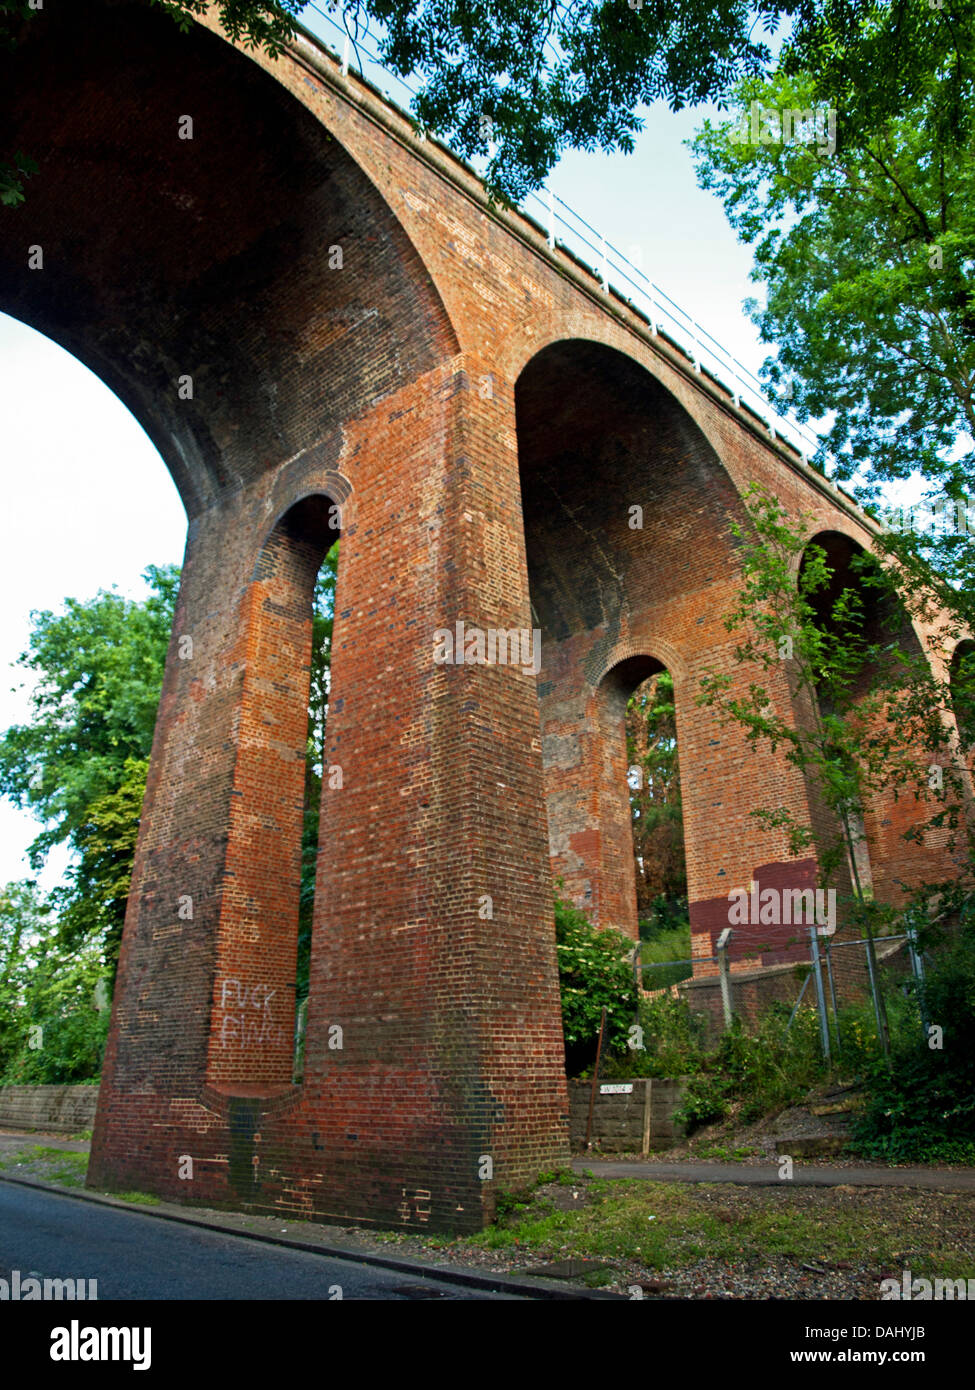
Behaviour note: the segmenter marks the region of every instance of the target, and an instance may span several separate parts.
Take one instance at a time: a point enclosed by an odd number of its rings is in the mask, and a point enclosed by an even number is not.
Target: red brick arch
[[[40,165],[25,206],[0,229],[0,308],[60,342],[108,384],[144,426],[170,469],[191,519],[228,494],[252,487],[280,464],[455,354],[458,340],[420,254],[380,190],[330,130],[299,101],[283,80],[290,58],[270,72],[200,24],[184,35],[167,15],[132,0],[83,0],[38,11],[15,54],[2,60],[5,126],[17,146],[31,147]],[[29,270],[27,247],[43,248],[43,270]],[[192,119],[192,138],[180,138],[182,117]]]
[[[606,704],[606,676],[628,657],[652,655],[669,664],[676,677],[692,927],[710,930],[713,877],[740,876],[741,843],[729,844],[728,821],[742,826],[741,802],[757,806],[764,795],[804,797],[804,790],[784,764],[750,756],[742,736],[697,707],[694,696],[706,669],[732,667],[735,642],[722,625],[738,586],[737,545],[729,524],[747,517],[737,486],[682,403],[635,360],[600,342],[563,340],[545,347],[522,371],[516,390],[523,515],[534,620],[544,634],[538,685],[552,871],[601,924],[636,933],[631,834],[619,710]],[[748,830],[744,850],[754,864],[787,858],[784,839]],[[760,765],[753,788],[740,787],[743,759]],[[789,701],[783,680],[778,696]]]
[[[802,810],[807,792],[781,758],[751,749],[690,701],[706,667],[733,669],[733,645],[721,622],[736,585],[735,545],[728,528],[749,482],[758,479],[824,529],[864,525],[852,506],[732,398],[526,219],[492,205],[475,175],[303,36],[278,60],[233,50],[212,14],[186,35],[142,0],[75,0],[39,11],[15,57],[0,57],[0,119],[8,148],[30,150],[41,166],[24,208],[0,221],[0,307],[55,338],[98,373],[146,427],[171,471],[190,517],[187,548],[140,829],[90,1167],[92,1183],[199,1202],[412,1229],[474,1229],[492,1217],[497,1195],[566,1160],[568,1126],[547,827],[585,867],[600,820],[578,750],[591,694],[621,653],[679,656],[687,856],[695,953],[703,955],[727,913],[727,890],[767,866],[781,879],[793,871],[781,839],[759,835],[748,811],[775,798]],[[323,795],[321,845],[329,860],[316,894],[304,1084],[288,1081],[287,1021],[275,1012],[291,962],[309,552],[285,523],[313,493],[343,504],[327,740],[344,782]],[[542,667],[435,661],[435,633],[467,627],[543,631]],[[215,1042],[231,1006],[244,1015],[245,1054],[232,1064]],[[646,530],[627,528],[627,505],[644,506]],[[29,246],[44,247],[44,271],[27,269]],[[193,140],[177,138],[181,116],[193,116]]]
[[[863,829],[867,838],[857,846],[857,870],[861,879],[881,901],[899,901],[908,882],[950,876],[954,866],[946,853],[945,836],[927,831],[921,842],[907,839],[905,833],[932,814],[935,808],[919,806],[910,787],[892,786],[876,792],[865,809]],[[805,547],[816,545],[824,550],[834,577],[823,604],[831,605],[840,590],[849,585],[858,587],[858,580],[849,567],[854,556],[872,553],[872,548],[848,526],[813,532]],[[899,647],[910,656],[921,657],[928,649],[925,632],[899,600],[893,615],[894,623],[890,632],[878,626],[871,633],[872,640],[882,646],[895,634]],[[917,747],[914,758],[919,785],[924,785],[932,755]],[[881,621],[880,611],[871,612],[870,595],[864,594],[869,623]],[[819,809],[824,834],[836,834],[836,829]],[[840,889],[849,893],[849,878],[841,876]],[[876,681],[878,672],[874,667],[868,678]]]

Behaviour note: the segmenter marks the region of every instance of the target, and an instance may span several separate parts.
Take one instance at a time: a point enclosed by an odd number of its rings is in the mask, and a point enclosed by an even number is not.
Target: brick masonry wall
[[[136,414],[160,449],[188,509],[187,553],[146,792],[93,1147],[92,1182],[197,1201],[404,1227],[475,1228],[492,1216],[495,1187],[510,1188],[566,1158],[569,1130],[551,906],[552,865],[600,919],[635,929],[619,712],[628,679],[659,662],[675,676],[694,953],[706,957],[727,917],[728,890],[754,880],[811,882],[815,865],[790,859],[783,836],[760,831],[749,810],[772,803],[806,814],[808,790],[780,758],[752,749],[694,705],[700,677],[711,666],[743,682],[721,621],[739,576],[728,522],[742,517],[741,491],[756,478],[822,527],[870,544],[856,511],[768,433],[525,220],[490,208],[475,177],[304,39],[277,62],[233,50],[206,20],[188,36],[138,0],[81,0],[38,13],[14,65],[0,57],[3,138],[41,163],[27,206],[0,226],[0,307],[53,337],[94,369]],[[289,1075],[309,581],[330,505],[342,508],[327,757],[344,775],[323,793],[304,1083]],[[434,662],[434,634],[460,621],[479,628],[542,630],[541,669]],[[788,946],[744,940],[738,965],[775,962]],[[27,269],[27,246],[44,246],[44,271]],[[784,673],[771,696],[793,716]],[[178,139],[181,116],[193,116],[193,140]],[[643,507],[643,529],[628,526],[631,505]]]

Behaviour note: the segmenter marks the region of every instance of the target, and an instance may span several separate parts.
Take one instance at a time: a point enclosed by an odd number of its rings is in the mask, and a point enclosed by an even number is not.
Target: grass
[[[931,1192],[778,1188],[740,1188],[714,1184],[688,1185],[627,1180],[598,1180],[585,1184],[586,1205],[560,1212],[539,1192],[529,1208],[511,1213],[502,1223],[460,1242],[495,1250],[523,1250],[556,1258],[565,1256],[636,1260],[652,1271],[683,1266],[706,1257],[738,1262],[782,1257],[798,1262],[872,1262],[880,1269],[909,1267],[917,1274],[967,1278],[975,1276],[975,1260],[967,1247],[970,1243],[969,1198]]]
[[[539,1172],[536,1182],[536,1187],[554,1183],[564,1186],[571,1186],[577,1182],[577,1178],[572,1168],[561,1168],[556,1170]]]
[[[70,1188],[84,1187],[89,1159],[88,1153],[40,1145],[36,1145],[13,1154],[0,1161],[0,1170],[19,1171],[20,1175]],[[133,1191],[108,1194],[131,1204],[146,1206],[158,1205],[161,1199],[153,1194]]]
[[[37,1145],[14,1154],[0,1161],[0,1170],[27,1169],[24,1175],[69,1187],[80,1187],[84,1185],[88,1164],[88,1154],[47,1146]]]
[[[691,976],[693,968],[689,965],[672,965],[667,968],[669,962],[689,960],[691,953],[690,929],[689,925],[661,930],[655,930],[651,938],[641,942],[641,958],[644,966],[654,966],[643,971],[643,986],[650,990],[661,988],[677,983]]]
[[[704,1144],[695,1149],[695,1157],[706,1160],[717,1160],[725,1162],[736,1162],[743,1161],[755,1154],[755,1148],[748,1146],[738,1146],[732,1147],[719,1144]]]

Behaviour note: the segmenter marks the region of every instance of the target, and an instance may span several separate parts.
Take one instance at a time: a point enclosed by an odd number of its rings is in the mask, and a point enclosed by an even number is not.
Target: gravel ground
[[[975,1200],[968,1194],[950,1194],[904,1189],[850,1187],[774,1189],[717,1184],[680,1189],[697,1211],[703,1209],[734,1229],[747,1216],[785,1210],[804,1213],[828,1227],[831,1221],[852,1218],[863,1223],[866,1246],[876,1230],[895,1236],[886,1257],[873,1256],[865,1249],[849,1259],[746,1254],[740,1259],[713,1257],[696,1258],[657,1269],[615,1255],[606,1259],[607,1273],[594,1281],[608,1290],[643,1298],[711,1299],[878,1300],[882,1278],[900,1278],[904,1268],[917,1268],[934,1248],[971,1260],[969,1278],[975,1276]],[[554,1245],[546,1250],[507,1248],[490,1251],[463,1243],[440,1252],[446,1262],[502,1272],[528,1272],[576,1254],[570,1245]],[[564,1210],[589,1205],[599,1198],[584,1180],[577,1185],[548,1185],[537,1190],[538,1201]],[[395,1237],[397,1251],[418,1258],[429,1257],[429,1245],[409,1237]]]
[[[841,1268],[818,1268],[812,1264],[797,1266],[782,1259],[771,1260],[766,1263],[731,1263],[705,1259],[686,1267],[665,1271],[659,1276],[649,1279],[634,1266],[629,1272],[631,1277],[623,1282],[621,1289],[632,1297],[652,1298],[765,1300],[778,1299],[818,1301],[825,1300],[876,1300],[879,1296],[879,1281],[874,1270],[866,1264]],[[638,1285],[641,1289],[639,1296],[634,1292]]]
[[[591,1267],[607,1269],[607,1278],[592,1281],[607,1291],[647,1299],[734,1299],[877,1300],[881,1275],[870,1262],[832,1266],[799,1265],[778,1256],[762,1262],[745,1261],[736,1263],[707,1257],[683,1266],[650,1271],[638,1261],[613,1258],[604,1262],[592,1258]],[[554,1252],[545,1255],[453,1247],[438,1253],[446,1264],[494,1273],[527,1274],[534,1272],[552,1278],[548,1267],[553,1259],[567,1257]],[[396,1254],[409,1258],[430,1261],[432,1252],[425,1242],[409,1238],[395,1241]],[[367,1242],[375,1250],[391,1248],[386,1242]],[[359,1237],[361,1232],[348,1232],[344,1235]],[[900,1270],[890,1272],[900,1279]]]

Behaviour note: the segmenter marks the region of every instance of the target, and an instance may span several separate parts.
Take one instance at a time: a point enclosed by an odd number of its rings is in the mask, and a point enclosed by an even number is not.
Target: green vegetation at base
[[[594,1059],[603,1007],[606,1011],[606,1041],[610,1051],[621,1052],[625,1049],[636,1008],[637,993],[633,965],[627,958],[635,944],[616,930],[597,930],[584,912],[557,896],[555,902],[556,944],[559,968],[563,1028],[569,1076]]]
[[[79,1188],[84,1186],[89,1159],[88,1152],[77,1152],[49,1146],[38,1145],[21,1151],[0,1160],[0,1171],[15,1176],[25,1177],[66,1187]]]
[[[0,890],[0,1085],[76,1084],[98,1078],[111,1013],[102,935],[74,943],[63,939],[60,927],[45,904],[39,901],[34,884],[22,881]]]
[[[649,991],[666,988],[692,976],[690,926],[688,921],[672,927],[641,923],[640,927],[643,986]]]
[[[869,1102],[854,1128],[852,1148],[862,1156],[895,1163],[928,1162],[975,1165],[975,915],[950,943],[945,943],[928,973],[923,992],[928,1038],[925,1044],[914,991],[901,1009],[893,1039],[890,1069],[868,1051],[861,1061]]]
[[[918,984],[913,979],[897,981],[880,970],[891,1050],[889,1064],[884,1058],[873,1009],[868,999],[843,1009],[833,1022],[832,1065],[823,1060],[817,1011],[802,1005],[790,1021],[790,1006],[773,1002],[751,1030],[737,1017],[715,1043],[708,1042],[704,1023],[682,999],[664,995],[648,1000],[637,991],[632,966],[633,941],[617,932],[596,930],[584,913],[558,898],[556,912],[563,1018],[570,1075],[591,1077],[603,1005],[608,1011],[600,1078],[672,1077],[688,1079],[684,1100],[675,1117],[690,1133],[729,1117],[746,1126],[803,1101],[813,1089],[832,1083],[857,1083],[867,1100],[851,1131],[850,1150],[862,1157],[886,1162],[975,1163],[975,910],[962,899],[957,910],[960,924],[950,932],[925,932],[928,963],[923,990],[924,1025]]]
[[[651,1270],[673,1269],[706,1258],[742,1263],[773,1258],[831,1263],[867,1261],[879,1268],[899,1268],[906,1258],[914,1274],[936,1274],[941,1277],[972,1277],[966,1208],[955,1194],[860,1190],[800,1190],[785,1184],[780,1188],[746,1188],[713,1184],[688,1185],[630,1180],[580,1180],[580,1207],[560,1211],[543,1191],[508,1208],[497,1224],[457,1244],[511,1251],[521,1249],[554,1258],[587,1257],[638,1261]]]
[[[747,1033],[737,1016],[714,1048],[689,1059],[689,1080],[684,1100],[674,1117],[692,1132],[700,1126],[722,1119],[737,1102],[740,1122],[747,1124],[801,1101],[825,1074],[816,1015],[812,1009],[800,1009],[789,1028],[789,1009],[775,1004],[764,1015],[754,1033]]]

